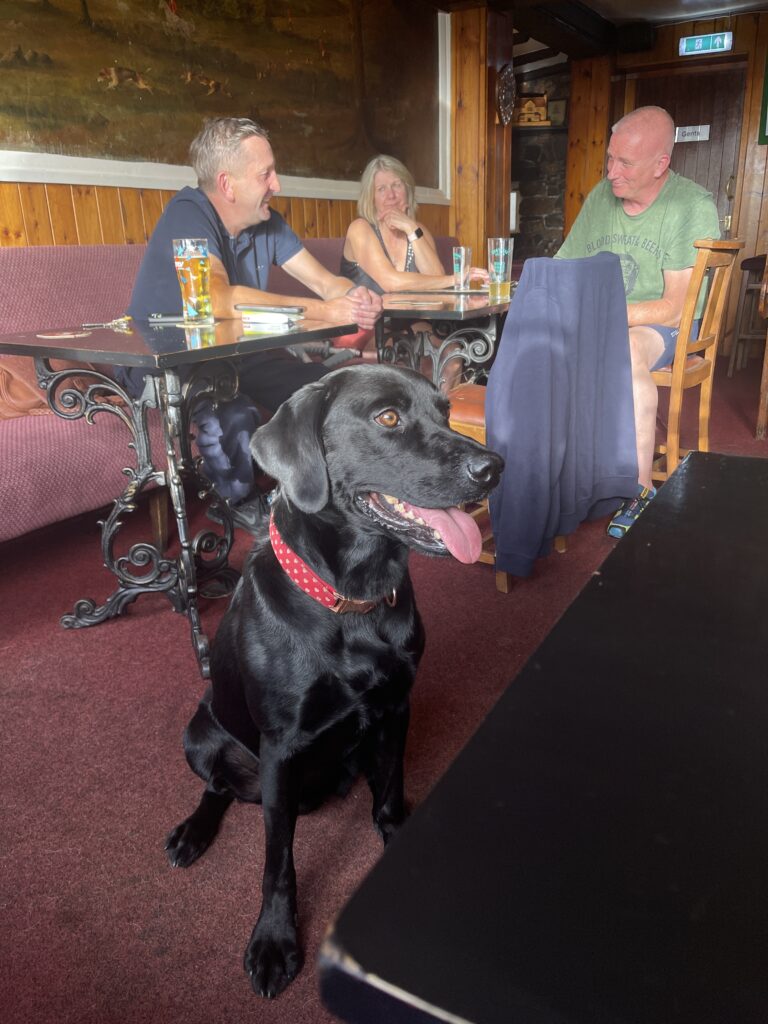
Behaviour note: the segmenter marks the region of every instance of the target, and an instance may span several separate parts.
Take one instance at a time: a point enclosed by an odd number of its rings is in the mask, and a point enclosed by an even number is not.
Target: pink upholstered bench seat
[[[45,525],[109,504],[127,485],[121,467],[134,465],[130,432],[110,413],[99,414],[91,426],[85,420],[65,421],[49,411],[43,392],[37,390],[32,359],[0,356],[0,540],[7,540]],[[138,267],[146,246],[140,245],[0,247],[0,280],[4,283],[0,308],[0,334],[49,330],[111,319],[125,313]]]
[[[127,485],[128,479],[121,471],[123,467],[135,467],[134,453],[128,446],[132,435],[116,416],[106,412],[97,415],[92,425],[83,420],[67,421],[50,414],[25,416],[0,421],[0,450],[4,469],[0,475],[0,542],[67,518],[111,504]],[[163,452],[162,433],[158,416],[149,419],[153,448]]]

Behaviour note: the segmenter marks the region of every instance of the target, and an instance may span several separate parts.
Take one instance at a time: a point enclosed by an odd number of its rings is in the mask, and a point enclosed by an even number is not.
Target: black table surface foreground
[[[768,460],[701,454],[690,455],[546,638],[489,716],[341,913],[322,949],[321,982],[324,1001],[343,1020],[365,1024],[465,1021],[481,1024],[766,1024],[768,1012]]]

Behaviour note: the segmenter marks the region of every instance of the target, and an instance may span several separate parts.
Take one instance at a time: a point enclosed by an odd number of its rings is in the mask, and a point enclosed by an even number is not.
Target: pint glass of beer
[[[174,260],[182,297],[182,315],[187,323],[213,323],[210,287],[210,259],[207,239],[174,239],[172,243]]]
[[[509,302],[511,293],[511,275],[513,252],[513,239],[509,237],[488,238],[489,302],[494,303]]]

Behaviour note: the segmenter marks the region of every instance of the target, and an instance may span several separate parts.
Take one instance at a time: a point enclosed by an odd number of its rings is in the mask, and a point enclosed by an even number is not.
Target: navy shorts
[[[679,332],[679,328],[675,328],[656,324],[650,324],[645,326],[647,326],[658,332],[661,336],[664,342],[664,351],[656,362],[650,369],[653,371],[670,366],[673,361]],[[692,341],[698,336],[699,320],[694,320],[692,325],[691,336]]]

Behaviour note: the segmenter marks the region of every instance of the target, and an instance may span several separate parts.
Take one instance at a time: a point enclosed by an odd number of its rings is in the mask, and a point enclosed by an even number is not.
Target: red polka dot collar
[[[285,542],[281,536],[271,514],[270,518],[269,535],[273,550],[283,570],[296,585],[312,598],[334,613],[346,613],[350,612],[367,613],[380,604],[382,599],[367,601],[347,599],[338,594],[335,589],[318,577],[309,567]],[[394,590],[383,599],[392,608],[396,603],[396,591]]]

